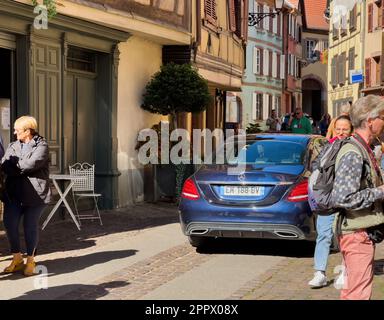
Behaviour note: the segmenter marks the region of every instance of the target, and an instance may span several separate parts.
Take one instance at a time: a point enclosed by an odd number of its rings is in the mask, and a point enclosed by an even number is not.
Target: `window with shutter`
[[[281,96],[275,96],[275,100],[274,107],[276,111],[277,116],[281,116]]]
[[[281,34],[281,15],[279,15],[276,17],[277,25],[277,35],[280,36]]]
[[[263,27],[265,31],[266,30],[267,31],[269,27],[269,18],[268,16],[266,17],[262,20],[264,23]],[[264,11],[262,12],[266,13],[269,13],[269,7],[266,5],[264,5]]]
[[[338,83],[342,85],[344,85],[345,81],[345,72],[346,56],[345,52],[338,56]]]
[[[256,74],[260,74],[260,49],[256,47],[254,47],[253,67],[253,72]]]
[[[333,23],[332,29],[332,33],[333,39],[337,39],[338,38],[339,30],[336,23],[334,25]]]
[[[287,71],[289,76],[290,74],[291,76],[291,56],[289,53],[287,57],[288,63],[288,67],[287,65],[288,69]]]
[[[269,32],[271,32],[272,34],[273,30],[273,21],[274,19],[271,15],[269,18]],[[269,13],[272,14],[274,10],[272,9],[274,8],[269,8]]]
[[[241,32],[240,33],[240,37],[246,41],[248,36],[247,32],[248,28],[248,6],[249,0],[239,0],[241,4],[240,7],[240,16],[239,14],[240,28]]]
[[[278,16],[276,16],[272,18],[273,22],[273,30],[272,30],[274,34],[277,34],[278,25],[277,24]]]
[[[216,9],[216,1],[214,0],[204,0],[204,6],[205,16],[206,20],[212,23],[212,24],[216,24],[217,20]]]
[[[268,96],[270,96],[267,94],[263,94],[263,105],[262,120],[266,120],[269,116],[269,100]]]
[[[285,79],[285,55],[281,55],[280,60],[280,79]]]
[[[272,68],[273,58],[273,52],[271,51],[269,51],[269,74],[267,75],[272,76],[272,72],[273,72]]]
[[[357,10],[356,4],[350,12],[349,15],[349,26],[350,30],[354,30],[356,27]]]
[[[255,120],[262,120],[263,114],[263,95],[260,93],[254,92],[253,95],[252,99],[253,103],[252,108],[252,119]]]
[[[291,15],[288,14],[288,35],[291,35]]]
[[[269,74],[269,53],[267,49],[264,49],[263,52],[264,52],[263,55],[263,74],[264,76],[268,76]]]
[[[268,95],[268,118],[271,115],[273,107],[273,97],[272,95]]]
[[[368,31],[369,33],[373,31],[373,5],[372,3],[368,5]]]
[[[263,49],[259,49],[260,51],[260,75],[263,75],[264,73],[264,51]]]
[[[228,1],[229,19],[229,29],[234,32],[235,30],[236,32],[236,19],[235,4],[235,0],[230,0]]]
[[[341,29],[340,33],[342,36],[347,35],[347,15],[342,15],[341,18]]]
[[[337,62],[337,56],[335,56],[332,58],[331,67],[331,83],[333,87],[336,87],[337,85],[337,74],[336,70]]]
[[[256,120],[257,118],[257,94],[258,93],[254,92],[252,94],[252,120]]]
[[[381,8],[378,10],[381,10],[381,17],[382,19],[381,23],[381,27],[384,28],[384,1],[382,0],[381,3]]]
[[[371,63],[370,58],[366,58],[368,59],[365,59],[365,85],[367,88],[371,86],[371,76],[370,78],[371,70]]]
[[[348,70],[354,70],[355,66],[355,50],[356,49],[353,48],[349,49],[348,60]]]
[[[273,52],[272,61],[272,77],[275,78],[277,77],[277,56],[276,52]]]
[[[244,33],[242,29],[243,14],[244,8],[244,0],[235,0],[235,13],[236,29],[235,34],[240,38],[242,38]]]
[[[380,56],[376,56],[374,59],[375,63],[375,67],[376,75],[375,83],[376,85],[380,85],[380,79],[381,79],[380,77],[381,71]]]
[[[282,55],[278,54],[276,56],[276,78],[281,78],[281,72],[280,68],[281,64],[281,56]]]
[[[255,0],[255,12],[260,13],[258,14],[263,13],[263,7],[260,3],[259,5]],[[263,26],[263,20],[259,21],[258,21],[256,25],[257,28],[262,28]]]
[[[301,59],[297,58],[297,64],[296,62],[297,68],[297,77],[299,80],[301,73],[300,64],[300,60]]]

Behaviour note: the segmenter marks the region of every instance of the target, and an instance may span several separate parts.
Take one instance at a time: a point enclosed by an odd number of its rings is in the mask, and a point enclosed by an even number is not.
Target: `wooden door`
[[[76,162],[84,162],[95,163],[95,138],[96,130],[102,130],[102,128],[96,128],[95,123],[96,108],[95,101],[95,80],[96,76],[93,74],[86,74],[72,72],[68,72],[66,79],[66,104],[64,110],[64,132],[65,168],[68,169],[68,166]]]

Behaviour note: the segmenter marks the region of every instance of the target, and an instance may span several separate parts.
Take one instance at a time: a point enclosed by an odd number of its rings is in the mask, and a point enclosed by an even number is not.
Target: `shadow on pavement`
[[[313,257],[315,245],[315,242],[304,241],[259,239],[229,239],[217,239],[207,242],[207,245],[201,248],[197,249],[197,252],[207,254],[236,254],[259,255],[275,256],[296,257]]]
[[[179,222],[176,204],[160,203],[147,203],[143,204],[139,204],[124,208],[113,210],[105,210],[100,213],[103,221],[103,226],[100,225],[98,220],[82,220],[81,230],[79,231],[67,212],[64,221],[57,211],[44,230],[40,230],[37,254],[43,254],[60,251],[65,251],[82,249],[91,247],[96,245],[96,238],[112,234],[138,230]],[[10,253],[7,239],[4,230],[2,222],[0,228],[0,254],[7,255]],[[40,227],[49,213],[45,212],[40,221]],[[24,239],[21,239],[22,249],[25,249]],[[23,235],[22,225],[19,232]]]
[[[37,267],[44,267],[47,269],[44,269],[48,276],[70,273],[82,270],[89,267],[108,262],[114,260],[123,259],[136,254],[137,250],[121,250],[119,251],[114,251],[98,252],[86,255],[80,256],[68,257],[51,260],[39,260],[37,257],[36,261]],[[3,273],[0,279],[18,279],[22,277],[21,273],[7,274]],[[118,264],[118,261],[113,262]],[[49,271],[54,270],[54,273]]]
[[[124,287],[129,285],[129,283],[124,281],[113,281],[111,282],[103,283],[99,285],[84,285],[78,284],[66,285],[54,287],[49,287],[49,285],[47,289],[37,289],[26,293],[19,297],[14,298],[10,300],[50,300],[54,299],[63,300],[95,300],[99,298],[103,297],[109,294],[109,289],[119,288]],[[76,296],[71,297],[72,292],[76,292]],[[69,295],[65,294],[71,292]]]

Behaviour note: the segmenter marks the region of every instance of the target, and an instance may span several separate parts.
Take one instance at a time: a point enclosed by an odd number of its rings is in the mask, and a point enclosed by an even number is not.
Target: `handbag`
[[[373,243],[379,243],[383,241],[384,239],[384,224],[381,224],[379,225],[367,228],[366,231],[370,239]]]

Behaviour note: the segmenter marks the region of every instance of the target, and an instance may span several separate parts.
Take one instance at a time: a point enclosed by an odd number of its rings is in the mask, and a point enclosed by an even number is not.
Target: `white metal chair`
[[[92,165],[86,162],[83,163],[76,163],[70,166],[69,167],[70,175],[74,176],[78,176],[87,177],[87,179],[75,180],[72,189],[73,197],[78,220],[80,225],[80,219],[100,219],[100,225],[103,225],[102,222],[97,202],[97,199],[103,195],[99,193],[95,193],[94,188],[94,177],[95,165]],[[95,206],[93,210],[93,214],[85,214],[79,215],[78,207],[77,202],[82,198],[93,198]]]

